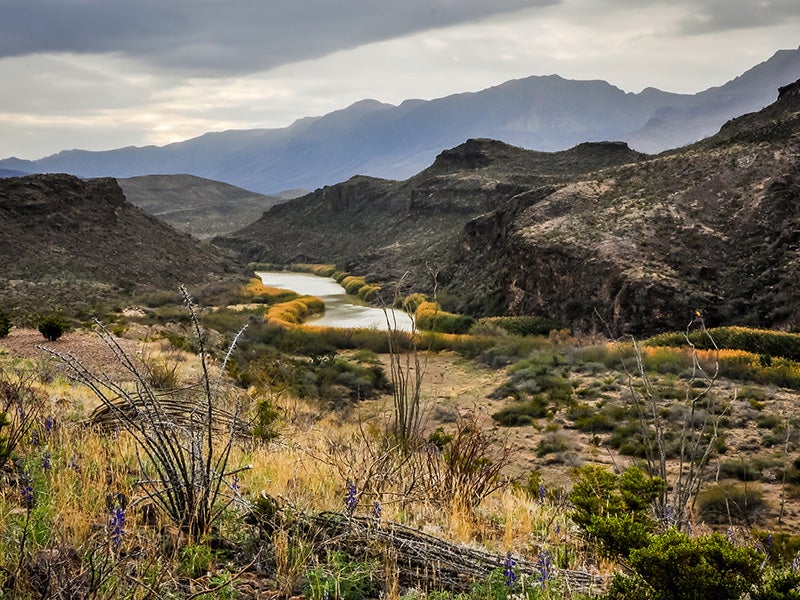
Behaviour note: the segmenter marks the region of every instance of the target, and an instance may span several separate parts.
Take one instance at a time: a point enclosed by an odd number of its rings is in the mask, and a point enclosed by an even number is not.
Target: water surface
[[[412,327],[412,320],[405,312],[391,309],[383,309],[355,304],[340,285],[333,278],[316,276],[312,274],[283,271],[278,272],[268,271],[260,271],[256,273],[265,285],[290,290],[302,295],[313,295],[323,300],[325,304],[325,313],[321,316],[308,319],[306,324],[342,328],[374,328],[387,331],[387,317],[398,330],[410,331]]]

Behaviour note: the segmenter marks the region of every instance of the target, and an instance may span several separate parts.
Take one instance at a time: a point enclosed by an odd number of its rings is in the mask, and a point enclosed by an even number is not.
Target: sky
[[[636,93],[649,86],[672,92],[693,93],[727,82],[782,49],[796,49],[800,43],[800,3],[796,0],[241,0],[0,0],[0,157],[35,159],[67,149],[105,150],[127,146],[164,145],[213,131],[283,127],[304,116],[320,116],[366,98],[397,104],[409,98],[430,99],[481,89],[526,76],[557,74],[569,79],[603,79],[626,91]]]

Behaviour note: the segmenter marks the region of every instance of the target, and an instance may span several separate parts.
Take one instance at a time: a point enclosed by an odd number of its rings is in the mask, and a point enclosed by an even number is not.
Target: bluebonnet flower
[[[798,573],[799,570],[800,572],[800,550],[795,556],[791,564],[791,566],[793,573]]]
[[[517,578],[514,568],[517,563],[512,557],[511,550],[506,555],[504,562],[504,575],[506,580],[506,584],[509,588],[514,586]]]
[[[234,473],[233,477],[233,481],[231,485],[231,488],[235,495],[240,495],[241,491],[238,475]]]
[[[40,446],[40,437],[38,432],[39,431],[34,429],[31,435],[31,446],[36,447]]]
[[[546,588],[551,576],[551,558],[549,552],[545,549],[541,549],[537,559],[537,566],[540,570],[540,574],[539,578],[542,588]]]
[[[51,456],[49,451],[48,451],[46,452],[45,452],[42,458],[42,468],[45,472],[49,472],[51,469]]]
[[[538,488],[539,498],[540,503],[544,504],[544,503],[546,499],[546,488],[544,484],[540,483]]]
[[[380,502],[376,500],[373,505],[372,516],[374,520],[378,522],[381,520],[382,512],[382,508]]]
[[[110,522],[111,534],[110,538],[113,546],[117,549],[120,546],[124,536],[125,511],[119,504],[112,510]]]
[[[773,542],[773,538],[771,533],[769,533],[766,538],[765,541],[765,547],[768,554],[771,550]]]
[[[353,482],[349,481],[347,483],[347,495],[345,501],[347,512],[352,515],[355,510],[357,503],[357,490],[356,486]]]
[[[735,533],[733,528],[732,527],[728,527],[726,534],[727,541],[732,544],[734,543],[735,539]]]
[[[22,500],[25,506],[29,509],[33,507],[35,500],[35,496],[34,491],[32,485],[32,478],[27,472],[22,475],[21,481],[24,485],[21,491]]]
[[[46,434],[51,434],[54,428],[55,424],[55,419],[50,414],[45,420],[44,425]]]

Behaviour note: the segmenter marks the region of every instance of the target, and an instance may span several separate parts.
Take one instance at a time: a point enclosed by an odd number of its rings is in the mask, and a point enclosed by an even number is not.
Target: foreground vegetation
[[[104,335],[127,368],[111,382],[75,361],[70,374],[49,361],[0,356],[0,461],[4,465],[0,497],[0,585],[7,597],[182,598],[213,597],[404,598],[409,599],[558,598],[605,594],[607,598],[800,598],[798,511],[797,418],[791,401],[800,369],[790,358],[763,351],[771,332],[753,332],[759,347],[700,351],[698,340],[725,340],[714,331],[679,337],[636,343],[571,338],[567,331],[552,330],[549,336],[511,334],[543,324],[533,320],[478,321],[466,333],[349,331],[299,326],[303,309],[315,311],[314,300],[251,283],[229,299],[228,308],[200,311],[155,299],[141,315],[117,316]],[[489,391],[498,431],[467,406],[438,417],[415,373],[424,373],[426,357],[438,351],[457,352],[481,369],[497,371],[500,385]],[[393,540],[402,537],[416,545],[431,568],[420,570]],[[506,434],[519,431],[536,440],[534,451],[524,457]],[[140,359],[127,354],[112,333],[142,338]],[[414,309],[439,310],[420,298],[406,303]],[[465,562],[479,548],[478,563]]]

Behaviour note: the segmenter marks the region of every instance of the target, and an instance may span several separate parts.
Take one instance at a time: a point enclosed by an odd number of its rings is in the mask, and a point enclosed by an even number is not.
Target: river
[[[398,330],[411,331],[413,325],[410,316],[402,311],[390,309],[386,312],[379,308],[354,304],[344,290],[333,278],[316,276],[312,274],[283,271],[278,272],[266,271],[255,272],[265,285],[293,291],[301,295],[311,295],[319,298],[325,302],[325,314],[307,320],[305,324],[341,328],[373,328],[387,331],[387,316]]]

